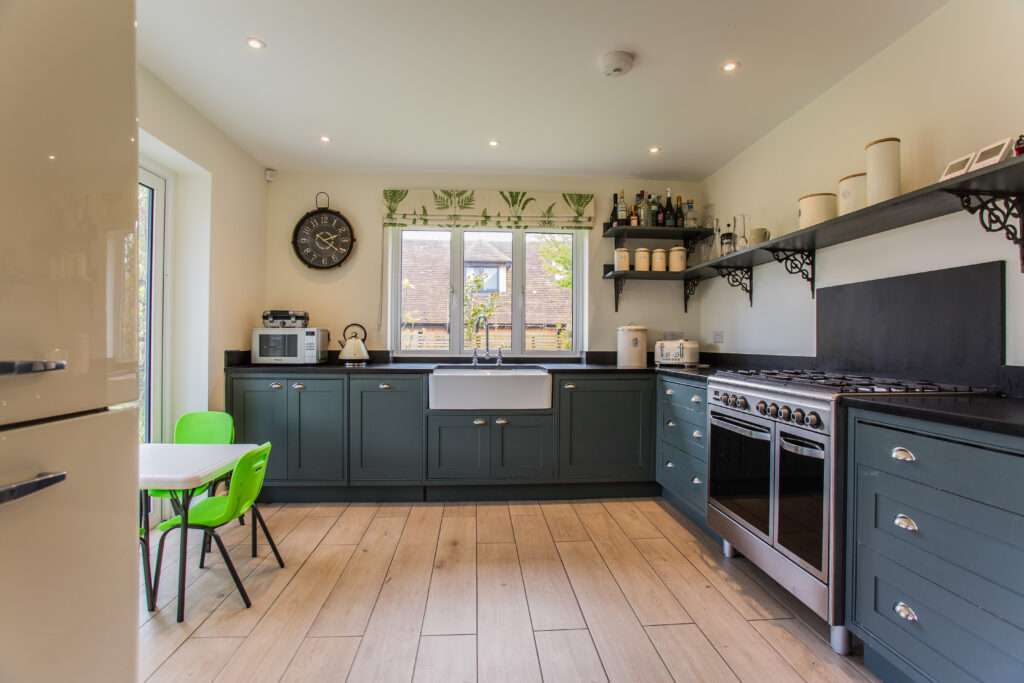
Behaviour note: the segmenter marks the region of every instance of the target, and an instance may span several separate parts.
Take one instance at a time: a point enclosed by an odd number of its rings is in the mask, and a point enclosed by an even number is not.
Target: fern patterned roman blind
[[[594,195],[581,193],[529,192],[508,190],[432,189],[384,189],[383,193],[384,213],[384,228],[422,225],[438,227],[461,228],[485,227],[515,229],[537,228],[592,229],[594,222]]]

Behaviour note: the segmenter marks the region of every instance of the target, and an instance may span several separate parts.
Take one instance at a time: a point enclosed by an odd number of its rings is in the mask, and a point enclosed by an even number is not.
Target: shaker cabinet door
[[[424,429],[424,392],[422,380],[418,377],[397,377],[390,374],[372,377],[353,377],[350,381],[350,477],[352,481],[421,481],[423,477]]]
[[[345,450],[345,398],[344,393],[345,379],[290,379],[288,383],[288,480],[304,481],[343,482],[345,478],[344,454]]]
[[[490,416],[456,415],[433,415],[428,418],[429,441],[428,448],[428,478],[433,480],[444,479],[461,479],[482,480],[490,478],[490,451],[491,447],[490,426],[494,419]]]
[[[231,411],[235,424],[235,442],[261,444],[269,441],[272,446],[266,476],[268,480],[285,480],[288,476],[288,401],[287,380],[280,378],[237,378],[232,380]]]
[[[551,415],[511,415],[493,417],[491,429],[491,477],[495,479],[538,480],[553,480],[555,473],[553,422]]]

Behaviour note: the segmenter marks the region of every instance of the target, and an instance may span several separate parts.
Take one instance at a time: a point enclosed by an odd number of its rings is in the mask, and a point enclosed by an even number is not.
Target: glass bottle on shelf
[[[621,190],[618,196],[617,209],[619,222],[624,225],[628,220],[629,210],[626,204],[624,190]]]
[[[655,195],[655,199],[654,203],[655,209],[655,225],[659,227],[664,227],[665,225],[666,214],[664,204],[663,206],[659,195]]]
[[[645,192],[641,190],[638,196],[637,208],[638,218],[638,225],[642,227],[649,227],[649,204],[645,196]]]
[[[619,223],[619,210],[618,195],[613,193],[613,202],[609,217],[609,227],[617,227]]]
[[[681,195],[676,197],[676,202],[675,215],[676,225],[681,228],[686,228],[685,219],[685,212]]]
[[[632,227],[637,227],[638,223],[637,204],[634,204],[631,208],[629,219],[629,225]]]
[[[665,217],[664,222],[665,227],[676,227],[677,222],[675,210],[672,202],[671,189],[667,187],[666,194],[666,200],[664,208]]]

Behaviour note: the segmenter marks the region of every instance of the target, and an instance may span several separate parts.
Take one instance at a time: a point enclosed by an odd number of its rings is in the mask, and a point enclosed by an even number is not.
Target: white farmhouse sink
[[[434,370],[429,379],[429,408],[436,410],[523,410],[528,409],[545,410],[551,408],[552,386],[550,373],[541,368],[517,368],[505,366],[499,369],[491,368],[439,368]]]

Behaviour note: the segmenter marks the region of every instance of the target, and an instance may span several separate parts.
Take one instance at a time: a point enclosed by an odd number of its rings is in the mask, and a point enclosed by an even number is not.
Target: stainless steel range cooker
[[[942,394],[987,391],[973,387],[815,371],[747,370],[718,372],[708,380],[709,477],[707,518],[709,526],[722,536],[725,556],[740,552],[830,624],[832,648],[841,655],[850,652],[850,636],[843,624],[843,465],[837,445],[837,399],[844,394]]]

